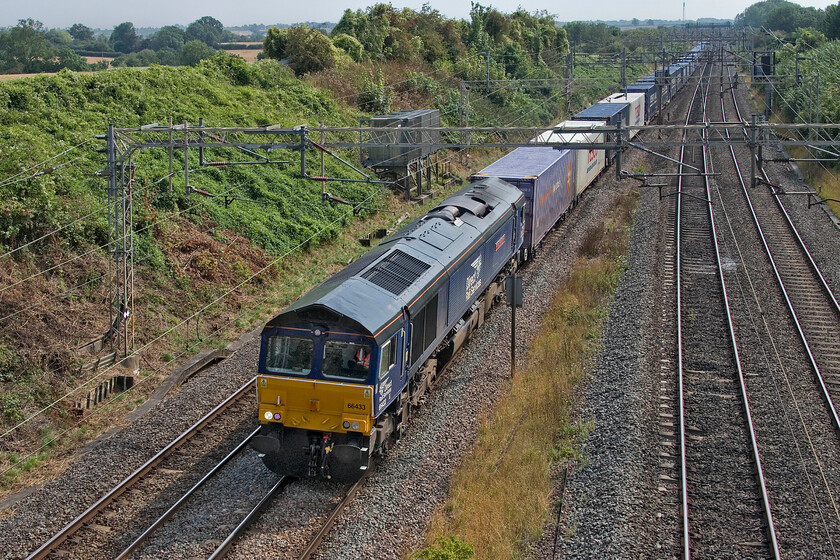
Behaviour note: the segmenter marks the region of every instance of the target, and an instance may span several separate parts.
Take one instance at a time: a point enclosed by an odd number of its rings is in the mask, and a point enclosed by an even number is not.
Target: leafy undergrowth
[[[93,138],[106,132],[110,123],[122,129],[152,123],[196,123],[202,117],[206,126],[308,125],[357,126],[363,113],[354,108],[364,87],[379,87],[392,96],[390,110],[439,107],[444,124],[457,125],[461,100],[450,68],[431,69],[427,64],[352,64],[297,80],[287,68],[268,60],[250,64],[222,52],[194,67],[123,68],[89,74],[67,72],[0,83],[0,472],[30,472],[59,441],[82,442],[108,426],[107,412],[80,419],[71,412],[72,403],[92,388],[81,384],[117,370],[84,374],[80,368],[111,349],[142,348],[140,388],[114,401],[120,412],[141,405],[159,378],[177,362],[204,347],[215,347],[265,318],[316,281],[337,270],[361,249],[344,237],[369,219],[385,224],[391,215],[376,216],[375,209],[396,204],[380,184],[330,182],[330,194],[351,202],[364,202],[355,214],[347,206],[322,203],[319,185],[300,178],[300,155],[293,151],[271,151],[272,159],[290,161],[285,165],[200,166],[197,150],[189,150],[190,185],[217,196],[186,195],[182,151],[174,150],[175,173],[168,181],[169,157],[165,150],[143,150],[132,155],[134,305],[128,322],[131,340],[119,339],[94,356],[79,349],[107,332],[118,307],[113,280],[123,273],[108,254],[109,230],[105,178],[94,173],[105,168],[104,143]],[[545,101],[508,90],[490,96],[473,92],[471,124],[534,125],[563,118],[568,107],[559,96],[546,94]],[[328,156],[322,171],[319,157],[306,157],[308,174],[358,178],[354,171]],[[231,149],[216,148],[207,152],[206,160],[248,161],[250,155]],[[473,150],[472,162],[495,160],[497,154]],[[340,152],[346,161],[358,161],[358,152]],[[311,268],[296,269],[299,262],[319,264]],[[50,409],[13,430],[46,406]]]
[[[190,150],[190,185],[234,201],[186,194],[183,174],[175,174],[171,188],[166,178],[170,166],[166,150],[149,150],[133,154],[133,278],[135,298],[128,324],[131,340],[119,339],[94,355],[79,349],[107,332],[117,307],[112,282],[122,272],[108,254],[107,181],[92,174],[105,167],[104,155],[95,151],[104,144],[91,138],[106,131],[109,123],[131,128],[146,123],[197,122],[202,116],[208,126],[315,125],[324,120],[341,127],[358,123],[359,113],[295,78],[289,71],[271,60],[251,65],[222,53],[196,67],[123,69],[83,75],[66,72],[0,84],[0,432],[0,470],[7,486],[39,463],[60,444],[84,441],[93,433],[108,426],[102,413],[81,419],[72,412],[73,400],[82,400],[92,386],[82,383],[122,373],[119,368],[87,373],[79,369],[113,349],[143,348],[137,394],[119,398],[118,410],[129,410],[142,403],[156,382],[174,363],[204,347],[219,347],[336,267],[331,264],[286,280],[288,261],[310,262],[308,250],[338,243],[343,231],[357,230],[376,208],[391,204],[388,191],[377,185],[335,183],[331,193],[348,201],[366,201],[357,215],[347,206],[321,202],[320,186],[300,178],[299,166],[237,166],[223,169],[200,167],[197,150]],[[225,148],[208,152],[207,159],[245,161],[249,155]],[[327,159],[325,174],[348,177],[347,167]],[[320,175],[320,162],[311,157],[307,172]],[[295,160],[295,153],[279,155],[275,159]],[[122,413],[109,413],[117,423]],[[174,159],[183,163],[183,150]]]
[[[476,447],[453,476],[448,502],[433,517],[428,535],[429,547],[413,554],[411,558],[426,559],[511,558],[524,558],[527,543],[536,540],[552,512],[550,498],[556,467],[572,460],[586,461],[578,455],[578,446],[592,426],[574,421],[571,416],[574,389],[594,357],[608,305],[623,270],[635,195],[627,195],[618,201],[610,217],[601,224],[593,227],[563,286],[552,298],[537,337],[530,346],[528,363],[523,370],[517,370],[509,393],[481,423]]]
[[[145,401],[154,390],[158,381],[170,371],[173,363],[188,357],[207,347],[220,347],[239,334],[260,325],[311,287],[342,268],[367,250],[358,243],[358,238],[376,229],[396,227],[429,209],[404,202],[400,197],[389,197],[381,211],[364,222],[352,222],[344,232],[315,250],[296,253],[268,268],[264,279],[252,288],[239,290],[208,311],[199,322],[193,321],[179,326],[158,344],[144,352],[143,369],[133,390],[118,395],[81,419],[57,410],[46,418],[39,419],[3,442],[6,447],[0,455],[0,497],[18,489],[53,477],[71,464],[72,455],[78,447],[104,431],[122,422],[123,417]],[[163,312],[170,307],[185,306],[189,310],[195,309],[242,280],[254,268],[265,264],[269,256],[245,243],[243,239],[232,234],[224,242],[201,231],[196,231],[184,220],[160,234],[167,260],[186,282],[195,282],[194,290],[205,292],[202,297],[173,290],[161,292],[139,288],[143,300],[137,303],[137,325],[155,325],[161,330],[170,328],[175,318]],[[0,370],[6,356],[0,347]],[[34,384],[19,383],[9,387],[30,387]],[[212,229],[212,224],[204,224],[204,229]],[[438,199],[449,193],[439,192]],[[161,335],[159,331],[147,336]]]

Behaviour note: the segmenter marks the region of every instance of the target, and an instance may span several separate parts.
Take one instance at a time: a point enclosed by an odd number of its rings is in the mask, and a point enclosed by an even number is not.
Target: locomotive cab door
[[[395,398],[399,396],[406,382],[403,365],[404,361],[405,330],[403,328],[389,340],[381,345],[379,355],[379,361],[377,365],[375,382],[377,389],[377,399],[376,415],[378,416]]]

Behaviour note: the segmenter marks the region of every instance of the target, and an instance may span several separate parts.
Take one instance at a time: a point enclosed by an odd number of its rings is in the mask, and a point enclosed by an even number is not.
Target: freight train
[[[589,147],[611,140],[602,130],[623,118],[623,125],[643,124],[655,115],[646,112],[652,105],[660,110],[665,104],[659,93],[664,88],[671,98],[695,68],[702,47],[673,67],[655,88],[619,93],[534,138],[532,146],[518,148],[472,176],[471,183],[316,287],[268,322],[262,332],[256,384],[261,431],[251,442],[268,468],[280,474],[301,477],[321,476],[344,482],[355,481],[368,469],[372,459],[402,437],[412,410],[440,373],[440,369],[482,323],[493,304],[502,297],[504,277],[535,255],[548,231],[564,218],[586,189],[609,164],[612,154]],[[545,141],[589,144],[586,149],[540,147]]]

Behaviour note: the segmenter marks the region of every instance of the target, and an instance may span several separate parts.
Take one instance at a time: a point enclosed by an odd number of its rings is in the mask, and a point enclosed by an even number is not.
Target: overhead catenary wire
[[[35,164],[24,170],[1,181],[0,182],[0,187],[10,184],[13,180],[34,170],[74,150],[82,147],[92,141],[92,139],[87,139],[47,159]]]
[[[291,254],[301,249],[328,229],[346,219],[356,208],[364,205],[378,195],[380,188],[376,191],[344,213],[297,245],[279,256],[250,276],[196,311],[139,348],[133,351],[130,355],[138,355],[155,343],[164,338],[193,319],[197,318],[230,294],[247,284]],[[0,435],[1,440],[41,415],[49,411],[62,401],[88,386],[116,367],[116,363],[69,391],[46,406],[40,409],[10,428]]]
[[[128,357],[136,356],[190,321],[198,317],[222,300],[255,279],[290,255],[303,248],[310,242],[327,231],[331,227],[348,218],[352,214],[345,212],[323,227],[313,233],[309,237],[290,248],[244,280],[238,283],[190,315],[131,353]],[[1,440],[29,422],[52,409],[59,403],[76,393],[115,368],[119,362],[115,363],[92,377],[83,384],[64,394],[5,431],[0,436]],[[373,193],[366,199],[358,204],[364,204],[373,198],[377,193]]]
[[[55,299],[60,299],[69,295],[79,289],[108,276],[106,272],[101,275],[72,287],[62,293],[47,296],[27,306],[0,318],[0,323]],[[183,209],[162,219],[155,220],[142,228],[135,231],[134,233],[142,233],[149,229],[172,220],[176,217],[199,207],[198,203]],[[142,262],[152,257],[148,255],[135,262]],[[222,226],[218,225],[206,231],[213,231]],[[171,243],[170,247],[176,245]]]
[[[137,350],[133,351],[131,355],[137,355],[141,352],[168,335],[191,320],[198,317],[224,298],[248,283],[292,253],[300,249],[312,240],[334,225],[347,218],[349,214],[345,213],[314,233],[308,238],[295,247],[290,249],[256,272],[186,318],[150,341]],[[80,390],[88,386],[115,366],[110,366],[81,385],[30,416],[5,432],[0,437],[3,438],[40,415],[56,406],[60,402]],[[353,210],[365,204],[378,194],[379,189],[365,199],[353,206]],[[552,95],[546,100],[540,100],[543,104],[562,94],[559,92]],[[513,122],[520,120],[535,110],[520,115]],[[152,184],[157,184],[175,173],[170,173]],[[97,249],[106,248],[106,244]],[[12,286],[0,289],[2,291]],[[490,95],[492,91],[485,94]],[[45,271],[33,277],[44,273]]]

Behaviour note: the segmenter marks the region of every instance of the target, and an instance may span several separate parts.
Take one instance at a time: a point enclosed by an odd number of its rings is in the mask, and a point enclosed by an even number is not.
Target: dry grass
[[[840,171],[834,168],[825,166],[815,162],[797,162],[800,168],[805,181],[816,189],[819,196],[828,202],[826,203],[835,215],[840,217]],[[804,147],[797,146],[788,148],[793,158],[810,158],[815,157]]]
[[[599,334],[606,307],[622,271],[630,220],[636,197],[627,196],[618,201],[610,218],[592,230],[586,244],[596,254],[579,256],[573,265],[567,281],[551,300],[538,336],[529,349],[529,362],[513,379],[510,392],[487,417],[482,419],[474,451],[454,475],[447,504],[433,517],[427,539],[430,543],[453,537],[474,547],[475,557],[485,559],[524,557],[525,543],[539,538],[543,526],[552,513],[551,497],[555,467],[577,457],[576,449],[587,428],[571,420],[574,388],[597,351]],[[415,556],[428,557],[428,548]]]

